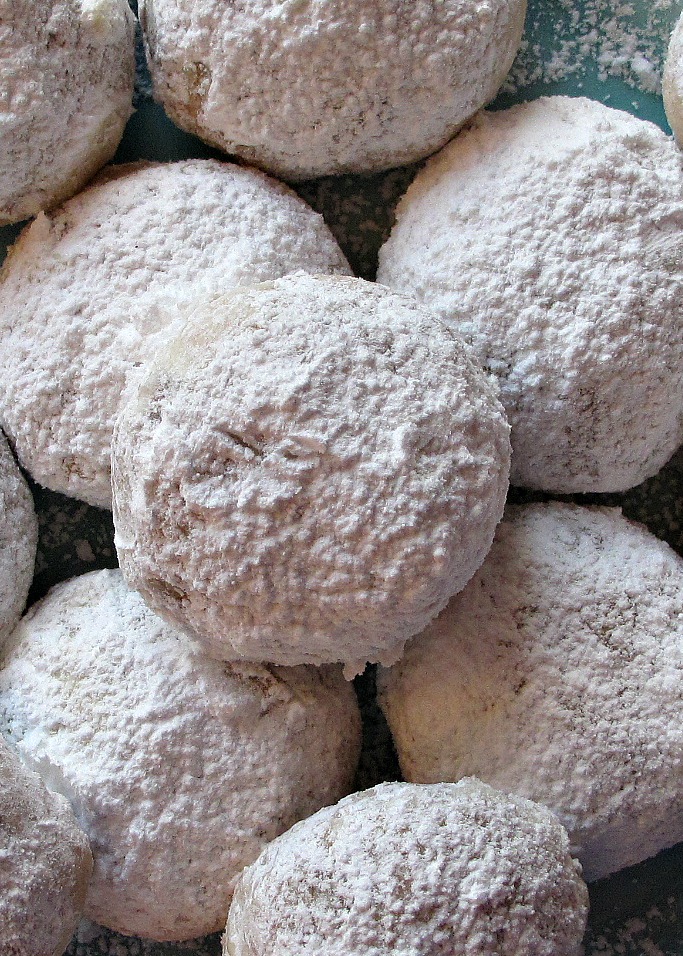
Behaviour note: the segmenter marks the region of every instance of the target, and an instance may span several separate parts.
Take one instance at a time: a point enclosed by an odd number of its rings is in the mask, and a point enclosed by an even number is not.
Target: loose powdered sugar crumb
[[[624,919],[624,915],[621,911],[608,921],[598,919],[595,931],[591,932],[589,920],[589,930],[584,942],[585,956],[673,956],[680,951],[680,936],[681,902],[677,896],[671,895],[659,898],[659,905],[652,905],[628,919]]]
[[[664,60],[669,37],[679,3],[675,0],[653,0],[649,3],[614,3],[610,0],[559,0],[545,8],[531,8],[520,50],[503,89],[508,95],[538,82],[552,83],[572,77],[580,78],[597,68],[597,79],[603,82],[611,78],[618,78],[643,92],[659,94]],[[541,39],[545,34],[553,37],[553,48],[544,55]]]

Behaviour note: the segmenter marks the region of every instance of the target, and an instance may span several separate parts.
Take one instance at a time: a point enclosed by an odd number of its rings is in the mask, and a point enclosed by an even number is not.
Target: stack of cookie
[[[3,451],[0,604],[0,732],[53,793],[56,807],[11,757],[0,805],[22,789],[21,819],[0,820],[0,867],[7,875],[5,943],[20,956],[63,952],[79,913],[124,935],[182,941],[222,929],[230,956],[380,953],[571,954],[579,952],[587,914],[586,884],[683,840],[683,597],[683,562],[672,550],[613,510],[555,503],[505,508],[508,483],[546,493],[624,491],[659,471],[683,440],[683,169],[676,145],[654,126],[586,99],[549,98],[499,113],[475,113],[496,94],[521,42],[523,0],[415,2],[226,5],[146,0],[139,9],[156,96],[179,126],[261,169],[214,159],[109,166],[83,191],[64,202],[111,156],[131,108],[132,19],[126,5],[45,1],[32,27],[17,6],[14,33],[35,55],[40,84],[19,55],[11,112],[43,90],[35,130],[8,122],[6,167],[0,163],[0,202],[6,222],[37,214],[13,247],[0,279],[0,417],[11,446],[34,482],[113,513],[119,570],[102,570],[61,583],[18,621],[28,591],[38,536],[29,494],[9,452]],[[415,177],[379,258],[378,283],[357,279],[322,217],[278,180],[385,169],[433,154],[458,133]],[[369,664],[380,664],[379,690],[406,781],[351,795],[361,746],[361,718],[351,682]],[[50,877],[30,880],[16,864],[24,840]],[[67,90],[65,56],[82,62]],[[59,901],[44,889],[51,879],[64,887]],[[72,126],[50,102],[78,115]]]

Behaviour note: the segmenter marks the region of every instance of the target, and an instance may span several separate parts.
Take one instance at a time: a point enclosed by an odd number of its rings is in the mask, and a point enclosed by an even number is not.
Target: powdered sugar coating
[[[683,254],[683,180],[681,156],[672,140],[652,124],[583,98],[543,98],[502,112],[481,115],[419,174],[398,208],[397,224],[380,254],[378,280],[398,290],[410,291],[463,334],[481,363],[498,376],[502,400],[512,427],[512,484],[558,492],[623,491],[657,472],[683,440],[683,280],[680,265]]]
[[[134,17],[126,0],[14,0],[4,3],[0,31],[0,225],[26,219],[76,193],[115,152],[132,109],[134,78]]]
[[[79,920],[92,868],[92,858],[86,836],[80,829],[66,800],[57,794],[50,793],[37,775],[25,768],[0,737],[0,919],[2,952],[8,956],[62,956]]]
[[[112,463],[116,544],[124,576],[158,612],[195,635],[210,654],[228,659],[268,660],[283,664],[345,662],[349,674],[362,671],[366,660],[394,662],[408,637],[420,630],[471,577],[489,548],[504,503],[509,459],[508,426],[491,384],[471,362],[460,340],[409,298],[362,280],[298,274],[210,300],[157,356],[116,424]]]
[[[256,171],[213,161],[194,160],[169,164],[141,163],[109,168],[87,190],[49,215],[42,215],[22,233],[0,275],[0,410],[22,463],[41,484],[101,507],[111,507],[110,446],[114,416],[128,380],[153,352],[157,339],[166,340],[170,324],[206,289],[217,291],[278,276],[296,270],[349,273],[347,262],[321,217],[288,189]]]
[[[666,115],[675,137],[679,145],[683,144],[683,13],[677,23],[672,33],[665,62],[662,83],[662,90]]]
[[[474,773],[495,787],[543,802],[556,812],[570,833],[573,853],[580,859],[589,882],[636,863],[683,839],[683,560],[641,526],[626,521],[617,509],[590,509],[556,503],[509,508],[483,567],[434,623],[408,646],[402,662],[380,676],[380,701],[392,730],[404,776],[413,781],[451,780]]]
[[[0,648],[16,625],[24,608],[34,572],[38,535],[38,525],[31,493],[14,459],[4,436],[0,432]]]
[[[187,640],[149,611],[137,594],[127,589],[118,571],[99,571],[56,586],[20,623],[0,671],[0,724],[26,762],[38,769],[52,788],[66,795],[92,843],[95,867],[85,907],[86,916],[123,933],[158,939],[184,939],[215,931],[224,924],[235,878],[270,840],[297,821],[349,791],[360,747],[360,720],[354,693],[336,668],[276,669],[218,664],[195,652]]]
[[[495,96],[511,65],[521,39],[527,0],[413,0],[408,7],[400,0],[326,0],[325,4],[309,0],[254,0],[248,4],[220,4],[207,0],[140,0],[140,13],[156,97],[179,126],[290,181],[343,172],[366,172],[409,163],[430,153],[447,142],[464,121]]]
[[[402,783],[386,784],[353,795],[303,821],[268,846],[240,878],[230,910],[223,951],[226,956],[267,956],[280,952],[292,956],[377,956],[391,952],[421,956],[456,954],[466,956],[568,956],[579,953],[588,907],[588,894],[577,863],[570,857],[566,833],[549,811],[526,800],[506,796],[472,778],[456,784],[421,786]]]

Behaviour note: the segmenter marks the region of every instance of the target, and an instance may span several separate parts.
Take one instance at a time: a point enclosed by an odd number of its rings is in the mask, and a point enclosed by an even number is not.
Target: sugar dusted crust
[[[550,812],[528,801],[504,795],[471,778],[456,784],[417,786],[403,783],[385,784],[352,796],[302,822],[265,848],[258,860],[241,875],[233,900],[224,939],[224,956],[314,956],[365,956],[369,953],[399,952],[419,956],[454,954],[473,956],[578,956],[587,915],[588,895],[577,863],[570,857],[567,834]]]
[[[110,448],[113,420],[129,379],[169,334],[169,329],[202,295],[304,269],[322,273],[349,273],[347,262],[321,217],[288,189],[258,171],[213,161],[190,160],[176,163],[139,163],[105,169],[88,189],[48,215],[42,215],[20,235],[0,275],[0,407],[5,426],[26,469],[43,485],[100,507],[111,508]]]
[[[17,623],[24,608],[33,576],[38,536],[38,525],[31,493],[14,459],[4,436],[0,433],[0,649]]]
[[[140,0],[140,14],[154,86],[154,94],[177,124],[213,144],[290,181],[343,172],[366,172],[409,163],[439,149],[469,117],[496,95],[520,45],[527,0],[445,0],[437,5],[429,0],[374,0],[341,0],[282,2],[278,0],[253,0],[249,4],[217,3],[206,0]]]
[[[134,17],[126,0],[14,0],[3,4],[0,45],[0,225],[28,218],[76,193],[114,155],[131,112],[134,81]]]
[[[2,952],[11,956],[62,956],[80,918],[92,869],[92,858],[86,836],[79,827],[68,803],[62,796],[48,791],[38,776],[22,765],[0,737],[0,920]]]
[[[664,66],[662,85],[663,98],[666,115],[675,137],[679,145],[683,144],[683,13],[673,31],[670,41]]]
[[[415,295],[467,340],[480,364],[495,374],[512,429],[512,484],[558,492],[622,492],[658,472],[683,440],[683,161],[672,140],[652,124],[585,98],[544,98],[500,112],[482,114],[420,172],[398,206],[396,227],[380,253],[378,282]]]
[[[380,703],[388,718],[405,778],[417,782],[453,780],[472,773],[495,787],[542,802],[555,811],[569,831],[573,851],[583,864],[586,880],[595,880],[640,861],[683,839],[683,559],[641,526],[629,522],[615,509],[596,509],[555,503],[508,508],[486,561],[472,581],[431,626],[410,643],[401,662],[379,676]]]
[[[124,584],[119,571],[100,571],[60,584],[26,616],[17,629],[0,674],[0,727],[26,761],[38,770],[51,788],[66,795],[92,844],[95,866],[85,906],[86,917],[125,934],[161,940],[183,940],[219,930],[224,925],[234,882],[243,867],[254,860],[265,844],[298,820],[346,794],[351,786],[360,747],[360,718],[353,690],[337,668],[277,668],[220,664],[196,653],[184,637],[157,617]]]
[[[298,274],[208,301],[154,360],[118,419],[113,447],[114,515],[117,551],[125,577],[159,613],[191,632],[211,655],[227,659],[268,660],[283,664],[344,662],[350,676],[362,670],[366,660],[394,662],[407,638],[421,629],[470,578],[488,550],[506,497],[509,448],[507,423],[490,383],[471,362],[460,340],[408,298],[362,280]]]

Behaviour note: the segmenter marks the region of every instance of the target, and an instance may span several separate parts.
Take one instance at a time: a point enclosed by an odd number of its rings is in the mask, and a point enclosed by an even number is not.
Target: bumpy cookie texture
[[[0,275],[0,407],[6,428],[24,465],[40,484],[100,507],[111,507],[110,447],[113,418],[128,380],[153,352],[158,337],[165,341],[172,321],[206,288],[215,291],[283,275],[296,270],[349,273],[347,262],[321,217],[288,189],[257,171],[213,161],[194,160],[169,164],[140,163],[106,169],[90,188],[49,215],[42,215],[22,233]]]
[[[673,31],[670,41],[665,62],[662,83],[663,98],[666,115],[675,137],[679,145],[683,144],[683,13]]]
[[[400,0],[338,0],[285,2],[257,0],[248,4],[222,4],[204,0],[140,0],[140,13],[156,97],[178,125],[220,148],[240,156],[287,179],[304,179],[328,174],[377,170],[412,162],[440,148],[462,124],[495,95],[510,68],[522,36],[526,0],[414,0],[407,6]]]
[[[92,858],[86,836],[79,827],[67,802],[62,796],[49,792],[38,776],[26,768],[0,737],[0,949],[6,956],[60,956],[66,948],[79,920],[92,870]]]
[[[280,952],[292,956],[371,956],[392,952],[414,956],[435,956],[446,953],[472,956],[579,956],[588,908],[588,896],[579,865],[570,856],[567,835],[552,813],[524,799],[505,796],[473,778],[458,783],[421,786],[402,783],[380,785],[322,810],[274,841],[240,877],[230,910],[223,950],[225,956],[267,956]]]
[[[210,300],[156,357],[116,424],[112,460],[116,546],[125,577],[157,611],[195,635],[212,655],[229,659],[266,660],[282,664],[344,662],[350,675],[363,670],[366,660],[395,662],[407,638],[421,629],[469,579],[485,556],[502,513],[509,465],[508,426],[492,385],[472,363],[460,339],[410,299],[363,280],[297,275]]]
[[[653,125],[584,98],[544,98],[503,112],[483,114],[420,172],[398,207],[396,226],[380,254],[378,280],[396,289],[412,292],[462,334],[481,363],[498,377],[502,400],[512,427],[512,484],[558,492],[623,491],[657,472],[683,440],[683,180],[681,156],[673,141]]]
[[[38,535],[38,525],[31,493],[14,459],[4,436],[0,432],[0,648],[16,625],[24,608],[34,572]]]
[[[433,624],[407,647],[403,661],[379,676],[380,702],[392,730],[405,778],[418,782],[453,780],[472,773],[501,790],[518,793],[552,808],[566,827],[587,879],[593,880],[640,861],[683,839],[683,561],[642,527],[626,521],[617,509],[589,509],[558,503],[509,508],[487,560],[472,581]]]
[[[134,17],[126,0],[14,0],[3,2],[0,23],[0,225],[20,221],[73,195],[113,156],[131,112],[134,81]]]
[[[85,907],[86,916],[121,933],[163,940],[191,938],[220,929],[225,922],[234,881],[243,867],[255,859],[265,844],[297,821],[349,792],[360,747],[360,719],[354,693],[337,668],[273,668],[219,664],[195,653],[187,639],[155,616],[125,584],[117,570],[91,573],[57,586],[19,624],[0,673],[0,725],[26,762],[38,769],[50,787],[66,795],[91,842],[95,866]]]

